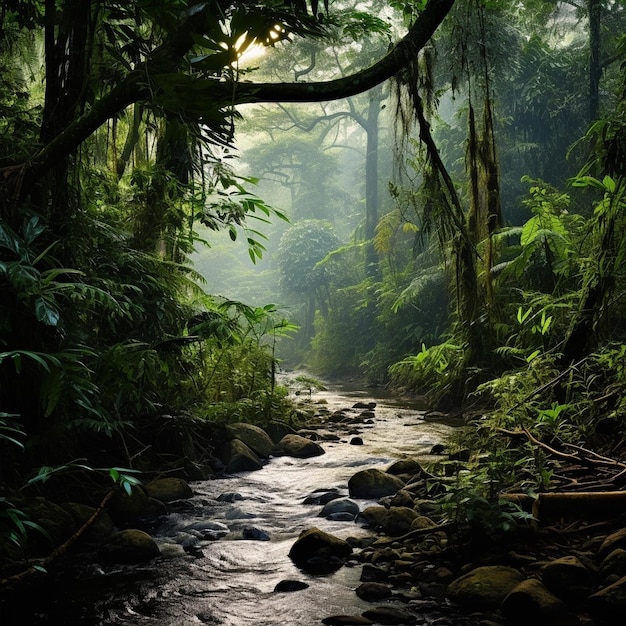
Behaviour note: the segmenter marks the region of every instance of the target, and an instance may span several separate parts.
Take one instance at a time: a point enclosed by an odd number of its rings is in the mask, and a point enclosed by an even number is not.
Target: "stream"
[[[341,538],[366,536],[372,532],[355,522],[332,521],[318,516],[323,505],[303,502],[321,491],[336,490],[347,497],[347,480],[359,470],[374,467],[385,469],[400,457],[411,456],[428,463],[432,461],[431,448],[444,440],[453,427],[424,419],[423,410],[389,399],[343,389],[313,392],[311,400],[330,412],[351,408],[357,401],[376,402],[375,416],[357,427],[363,445],[351,445],[352,434],[339,433],[338,440],[318,442],[326,449],[323,455],[307,459],[280,457],[271,459],[261,470],[192,483],[194,496],[171,507],[168,514],[153,521],[147,529],[160,546],[162,556],[141,566],[101,567],[87,563],[68,580],[67,574],[50,577],[43,592],[21,600],[21,612],[2,624],[73,624],[100,626],[148,625],[167,626],[194,626],[204,624],[230,626],[310,626],[333,614],[358,614],[372,606],[355,595],[362,567],[354,561],[331,575],[317,576],[302,572],[291,561],[287,554],[302,530],[314,526]],[[296,592],[274,592],[276,585],[283,580],[305,581],[309,587]],[[362,509],[374,502],[354,499]]]

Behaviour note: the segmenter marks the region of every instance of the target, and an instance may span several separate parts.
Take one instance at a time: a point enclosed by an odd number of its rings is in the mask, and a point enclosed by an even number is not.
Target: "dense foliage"
[[[337,22],[326,3],[293,1],[252,2],[163,0],[158,2],[46,1],[4,2],[0,11],[0,108],[0,453],[2,493],[14,491],[35,471],[38,486],[61,469],[88,471],[99,466],[106,477],[127,488],[132,482],[133,467],[141,466],[149,444],[137,450],[127,442],[141,438],[140,430],[150,419],[194,415],[215,420],[244,419],[254,421],[285,411],[284,392],[276,387],[275,338],[294,329],[271,304],[253,306],[207,294],[188,259],[200,242],[197,229],[225,230],[232,239],[243,239],[253,263],[265,253],[264,236],[256,225],[285,217],[250,191],[256,180],[239,176],[231,165],[237,104],[261,100],[322,100],[362,91],[390,77],[404,62],[390,53],[375,67],[311,91],[303,84],[248,84],[240,58],[254,46],[270,47],[302,37],[312,39],[327,36]],[[436,0],[397,50],[424,45],[449,8],[450,1]],[[20,511],[3,494],[0,504],[1,532],[19,544],[29,527]],[[113,447],[127,471],[102,467]]]
[[[590,0],[586,3],[437,0],[335,7],[302,1],[239,2],[27,0],[4,2],[0,14],[0,400],[0,489],[19,488],[30,472],[81,457],[81,468],[100,467],[91,442],[123,442],[138,424],[155,416],[192,414],[215,420],[266,418],[287,409],[275,381],[277,337],[295,329],[274,304],[251,305],[207,293],[189,258],[202,243],[198,232],[222,231],[243,242],[252,263],[275,250],[285,303],[305,311],[292,363],[310,363],[322,374],[354,374],[430,397],[433,404],[481,408],[470,432],[479,481],[474,496],[494,495],[512,482],[525,489],[546,488],[554,468],[526,447],[512,447],[494,434],[531,432],[572,446],[584,436],[607,447],[607,434],[626,436],[624,395],[626,147],[625,3]],[[337,101],[337,108],[265,110],[247,123],[266,132],[246,158],[251,174],[243,176],[232,158],[242,104]],[[293,227],[286,227],[286,210],[276,209],[252,191],[260,175],[280,179]],[[17,544],[29,527],[18,509],[1,495],[0,520]],[[242,60],[257,45],[278,48],[260,83]],[[105,476],[128,487],[133,475],[105,469]],[[395,31],[403,27],[408,34],[391,46]],[[125,449],[129,471],[139,461]],[[338,175],[339,164],[349,165],[347,176]],[[274,229],[270,245],[261,230]]]

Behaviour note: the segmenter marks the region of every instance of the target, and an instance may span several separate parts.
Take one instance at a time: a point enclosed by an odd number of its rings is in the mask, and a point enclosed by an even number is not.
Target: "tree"
[[[245,236],[253,260],[263,253],[258,234],[245,220],[278,215],[246,189],[250,182],[237,177],[228,165],[237,105],[253,101],[316,101],[359,93],[381,82],[400,69],[412,51],[425,44],[452,5],[452,0],[432,0],[404,39],[373,67],[325,83],[250,83],[237,58],[252,44],[273,45],[295,36],[322,37],[332,18],[318,16],[318,1],[252,2],[162,0],[154,3],[69,0],[30,0],[4,3],[0,14],[3,37],[0,52],[10,84],[0,90],[2,105],[12,116],[1,128],[16,133],[0,137],[0,344],[0,387],[3,409],[17,415],[29,432],[58,427],[78,437],[78,423],[110,433],[123,427],[123,415],[147,413],[172,400],[171,371],[192,371],[189,361],[200,357],[200,351],[182,349],[203,338],[187,339],[189,318],[207,306],[190,268],[183,263],[193,243],[195,222]],[[36,50],[42,43],[44,67],[37,67],[37,55],[20,52],[29,61],[30,77],[14,60],[18,49]],[[41,80],[45,92],[34,90],[27,92]]]
[[[281,239],[277,252],[277,261],[281,277],[281,286],[287,293],[291,292],[305,298],[305,312],[302,331],[302,341],[307,344],[313,333],[313,325],[317,304],[323,312],[328,309],[327,291],[331,281],[328,268],[322,262],[329,253],[338,248],[340,241],[333,233],[329,224],[318,220],[302,220],[285,232]]]
[[[98,2],[78,2],[80,10],[69,0],[61,8],[62,25],[66,30],[59,31],[56,42],[50,42],[50,58],[46,60],[48,71],[58,73],[63,60],[52,52],[80,34],[83,55],[72,55],[67,80],[77,82],[63,89],[64,107],[59,102],[47,104],[48,110],[70,109],[57,123],[46,122],[42,146],[25,161],[5,163],[2,171],[4,198],[15,200],[28,194],[35,183],[70,155],[101,126],[134,103],[143,102],[169,110],[187,120],[207,127],[210,139],[223,142],[229,135],[233,105],[254,102],[311,102],[342,98],[366,91],[393,76],[426,44],[453,4],[453,0],[431,0],[404,38],[376,64],[352,75],[321,83],[299,83],[259,84],[238,81],[232,66],[242,45],[235,45],[244,36],[245,45],[257,41],[272,43],[273,37],[284,38],[290,32],[320,35],[322,26],[301,9],[294,10],[289,3],[276,9],[260,6],[252,10],[244,5],[219,1],[194,5],[159,4],[153,10],[143,4],[139,14],[140,22],[149,18],[161,28],[159,42],[145,41],[138,32],[132,31],[131,48],[139,54],[139,59],[120,58],[123,68],[103,93],[95,94],[88,107],[84,82],[90,75],[95,29],[85,32],[96,23],[101,8]],[[46,2],[43,18],[47,40],[52,40],[56,12],[55,3]],[[133,19],[133,5],[126,11],[121,4],[115,7],[117,20]],[[219,17],[225,18],[230,32],[222,32]],[[198,56],[193,51],[199,41],[206,54]],[[10,216],[12,206],[3,206],[2,215]],[[79,20],[69,21],[72,15],[82,16]],[[57,89],[51,88],[51,92],[58,101]],[[77,92],[82,96],[77,104],[74,100]],[[275,24],[282,24],[280,31],[275,30]]]

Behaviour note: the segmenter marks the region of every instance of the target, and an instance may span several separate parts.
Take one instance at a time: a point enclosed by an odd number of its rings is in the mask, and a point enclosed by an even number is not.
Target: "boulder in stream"
[[[226,468],[226,472],[230,474],[248,471],[255,471],[262,468],[263,464],[253,450],[242,441],[238,439],[234,439],[229,442],[227,453]]]
[[[303,530],[289,552],[289,556],[296,565],[306,571],[313,573],[330,573],[340,568],[353,551],[348,543],[342,539],[314,527]]]
[[[308,458],[321,455],[325,453],[324,449],[317,443],[299,435],[295,434],[287,434],[282,438],[273,451],[274,456],[288,456],[298,458]]]
[[[148,496],[166,503],[189,498],[192,497],[193,493],[189,483],[183,479],[175,477],[167,477],[153,480],[145,485],[145,490]]]
[[[318,516],[328,518],[332,515],[335,515],[340,513],[352,515],[351,516],[352,521],[357,516],[360,510],[359,505],[349,498],[337,498],[339,499],[334,499],[325,504]]]
[[[387,469],[387,473],[397,476],[402,475],[420,476],[425,473],[421,464],[418,460],[408,457],[410,458],[401,459],[395,462]]]
[[[244,423],[234,423],[226,425],[226,431],[233,439],[237,439],[243,442],[257,455],[262,458],[268,458],[272,450],[274,443],[266,431],[256,425]]]
[[[275,593],[288,592],[292,592],[302,590],[308,588],[309,584],[302,581],[294,580],[282,580],[275,586],[274,591]]]
[[[148,561],[160,555],[160,549],[152,537],[144,531],[136,529],[125,529],[113,535],[102,548],[100,552],[100,557],[107,562],[132,564],[144,562]]]
[[[259,541],[270,541],[270,537],[268,533],[263,530],[253,526],[243,527],[242,534],[243,539]]]
[[[349,493],[351,497],[370,499],[380,498],[386,496],[394,494],[405,486],[405,482],[398,477],[382,471],[376,468],[370,468],[358,472],[351,477],[348,482]]]

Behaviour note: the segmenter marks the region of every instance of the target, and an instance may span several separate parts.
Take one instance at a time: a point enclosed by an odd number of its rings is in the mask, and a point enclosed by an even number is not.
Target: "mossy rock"
[[[128,564],[132,564],[146,562],[156,557],[160,556],[160,549],[152,537],[147,533],[141,530],[135,529],[125,529],[113,535],[100,551],[100,556],[103,560],[111,563]]]
[[[144,486],[147,495],[150,497],[166,503],[189,498],[193,495],[192,489],[187,481],[181,478],[170,477],[155,479]]]
[[[352,552],[352,548],[346,541],[314,527],[302,531],[290,550],[289,556],[296,565],[306,571],[319,572],[336,570]]]
[[[261,469],[263,466],[261,459],[257,456],[253,450],[242,441],[238,439],[234,439],[228,443],[226,456],[224,460],[226,464],[226,473],[233,474],[241,472],[254,471]]]
[[[448,586],[446,594],[451,601],[465,608],[473,610],[483,610],[498,609],[507,595],[525,579],[522,573],[513,568],[505,566],[482,566],[473,570],[451,582]]]
[[[385,496],[392,495],[404,487],[404,481],[397,477],[375,468],[370,468],[358,472],[348,480],[349,496],[357,498],[380,498]]]
[[[130,494],[125,491],[121,491],[115,494],[108,504],[107,509],[112,518],[115,523],[124,523],[143,518],[153,517],[167,513],[166,505],[159,500],[149,497],[143,488],[139,486],[134,486]]]
[[[34,497],[17,504],[17,508],[21,509],[28,520],[38,525],[44,532],[33,530],[28,533],[27,551],[31,554],[38,555],[46,555],[50,550],[63,544],[75,531],[77,526],[72,515],[61,506],[41,497]]]
[[[234,423],[226,425],[226,431],[231,439],[238,439],[244,443],[258,456],[266,459],[270,456],[274,443],[268,434],[265,430],[255,425],[244,423]]]
[[[297,458],[309,458],[322,455],[325,453],[324,449],[317,443],[307,438],[297,434],[286,434],[274,448],[273,454],[277,456],[287,456]]]

